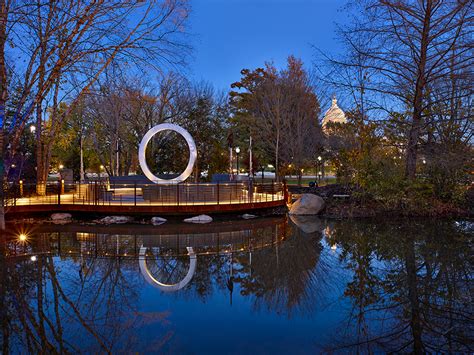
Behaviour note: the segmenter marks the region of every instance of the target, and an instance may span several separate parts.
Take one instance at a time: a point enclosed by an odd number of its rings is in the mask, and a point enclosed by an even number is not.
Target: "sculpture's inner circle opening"
[[[156,133],[150,140],[146,149],[146,163],[153,174],[162,179],[169,179],[174,178],[181,174],[186,169],[190,156],[188,145],[184,137],[175,131],[167,130]]]

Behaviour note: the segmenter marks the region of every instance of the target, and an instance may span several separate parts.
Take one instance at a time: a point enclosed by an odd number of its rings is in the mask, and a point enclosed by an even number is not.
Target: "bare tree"
[[[341,36],[354,56],[349,60],[345,59],[332,61],[336,66],[360,70],[372,80],[354,84],[360,93],[370,91],[379,101],[379,106],[389,110],[404,109],[408,110],[406,129],[406,140],[404,148],[406,153],[405,176],[411,180],[415,177],[419,143],[424,133],[425,120],[435,102],[429,99],[431,88],[450,76],[472,65],[472,44],[469,39],[472,19],[472,2],[465,0],[422,0],[418,1],[404,0],[356,0],[351,3],[357,11],[353,25],[341,30]],[[454,48],[458,59],[454,62],[449,59]],[[360,60],[353,60],[355,55]],[[445,91],[445,96],[450,94]]]
[[[38,160],[37,179],[40,184],[45,182],[49,171],[50,149],[61,123],[73,107],[91,88],[111,64],[120,63],[126,69],[131,70],[139,64],[159,70],[165,65],[182,63],[183,55],[188,48],[182,37],[188,12],[186,0],[159,0],[147,2],[97,1],[88,2],[80,1],[38,0],[34,2],[1,0],[0,5],[0,86],[1,90],[0,115],[1,137],[0,152],[5,162],[15,156],[21,135],[34,109],[36,109],[36,130],[38,147],[37,156]],[[8,87],[13,84],[22,86],[22,94],[17,106],[15,119],[8,128],[11,133],[8,138],[9,149],[4,152],[5,104],[8,99]],[[57,106],[64,101],[69,101],[68,109],[60,113]],[[21,65],[14,66],[12,57],[25,59]],[[48,115],[43,115],[48,106],[53,106]],[[7,52],[5,45],[8,41],[12,48]],[[4,176],[3,163],[0,174]],[[9,67],[9,78],[6,74]]]

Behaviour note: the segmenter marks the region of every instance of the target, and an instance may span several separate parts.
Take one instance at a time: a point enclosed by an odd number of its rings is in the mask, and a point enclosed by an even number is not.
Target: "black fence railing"
[[[55,204],[60,205],[90,205],[159,206],[200,205],[255,203],[267,202],[284,200],[286,195],[286,188],[284,184],[279,182],[264,183],[246,182],[218,183],[191,183],[169,184],[119,184],[102,181],[66,184],[62,180],[54,183],[40,184],[25,183],[21,182],[8,184],[4,193],[6,206]]]

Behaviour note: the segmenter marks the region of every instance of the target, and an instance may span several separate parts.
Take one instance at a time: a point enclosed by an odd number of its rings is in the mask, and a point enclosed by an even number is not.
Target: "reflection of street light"
[[[241,148],[237,147],[235,149],[237,157],[237,172],[239,172],[239,157],[240,149]]]

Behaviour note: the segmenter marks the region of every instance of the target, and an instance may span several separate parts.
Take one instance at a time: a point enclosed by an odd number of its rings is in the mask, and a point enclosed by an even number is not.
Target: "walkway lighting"
[[[237,171],[239,171],[239,155],[240,151],[241,151],[239,147],[236,147],[235,149],[237,157]]]

